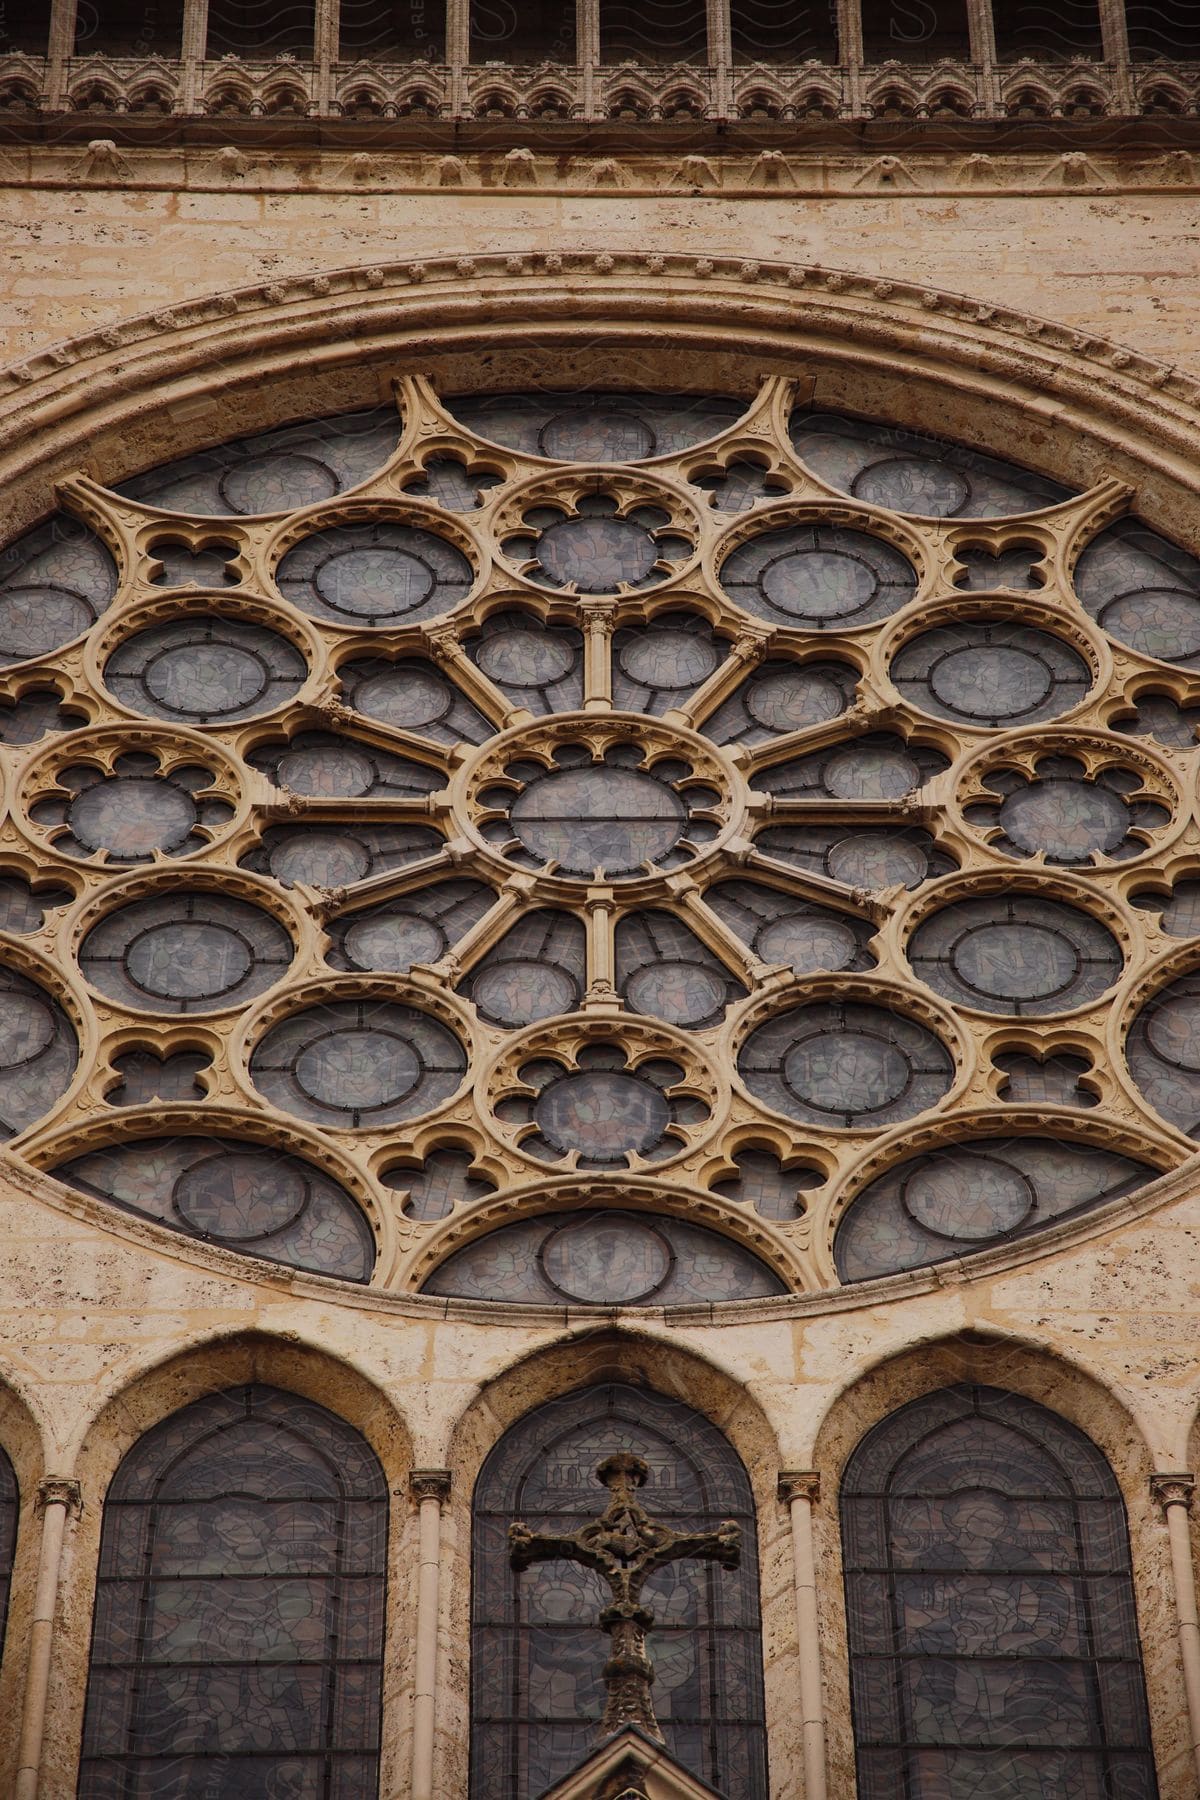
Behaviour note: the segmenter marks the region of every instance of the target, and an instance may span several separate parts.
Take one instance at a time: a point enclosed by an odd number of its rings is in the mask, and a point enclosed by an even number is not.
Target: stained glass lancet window
[[[388,1500],[386,1479],[374,1453],[355,1430],[316,1403],[256,1384],[212,1394],[166,1419],[134,1446],[114,1476],[105,1505],[78,1800],[125,1800],[129,1796],[220,1796],[229,1800],[370,1800],[377,1794]]]
[[[1083,1433],[1034,1401],[995,1389],[962,1385],[935,1392],[901,1409],[872,1430],[853,1453],[842,1484],[842,1520],[859,1800],[967,1800],[1154,1800],[1157,1793],[1141,1664],[1125,1513],[1118,1485],[1103,1455]]]
[[[547,1562],[516,1575],[509,1564],[507,1525],[520,1517],[536,1532],[572,1531],[597,1509],[594,1468],[605,1455],[625,1450],[645,1458],[652,1474],[642,1497],[649,1511],[676,1530],[707,1530],[730,1518],[742,1525],[742,1563],[735,1572],[694,1561],[671,1564],[647,1582],[647,1603],[658,1621],[647,1642],[656,1673],[654,1707],[672,1754],[729,1800],[762,1800],[767,1788],[754,1506],[746,1471],[725,1438],[710,1422],[681,1403],[643,1389],[609,1383],[560,1397],[522,1418],[497,1444],[483,1467],[474,1495],[471,1800],[533,1800],[588,1755],[604,1703],[602,1671],[610,1640],[596,1623],[609,1592],[598,1576],[574,1563]]]

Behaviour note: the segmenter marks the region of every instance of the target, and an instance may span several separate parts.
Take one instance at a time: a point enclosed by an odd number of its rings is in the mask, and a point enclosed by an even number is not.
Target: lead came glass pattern
[[[1074,1426],[1024,1396],[965,1385],[937,1391],[899,1410],[873,1429],[852,1455],[842,1482],[841,1515],[860,1800],[953,1800],[968,1794],[1088,1800],[1157,1800],[1125,1515],[1119,1488],[1100,1450]]]
[[[794,1292],[826,1286],[833,1241],[842,1280],[879,1276],[1026,1236],[1180,1166],[1200,1119],[1179,1028],[1193,975],[1197,697],[1187,619],[1200,603],[1200,556],[1133,514],[1096,530],[1094,504],[1041,475],[905,426],[793,411],[792,390],[770,376],[756,397],[573,389],[548,363],[546,390],[452,399],[400,373],[400,405],[271,426],[150,470],[64,506],[0,552],[0,934],[68,972],[58,1000],[31,965],[13,962],[14,1008],[54,1023],[0,1074],[4,1127],[37,1166],[79,1160],[79,1131],[99,1114],[89,1152],[124,1170],[92,1190],[196,1239],[361,1280],[372,1275],[375,1205],[404,1220],[383,1280],[407,1292],[445,1259],[429,1242],[441,1221],[490,1193],[517,1196],[505,1229],[562,1209],[538,1190],[553,1180],[611,1181],[652,1173],[687,1211],[704,1189],[715,1234],[770,1220],[780,1276]],[[272,1236],[179,1215],[173,1171],[133,1183],[146,1141],[238,1143],[281,1138],[329,1205]],[[950,1182],[956,1156],[1005,1164],[974,1223],[904,1203],[918,1148]],[[1159,974],[1160,927],[1181,954]],[[1021,1023],[1020,1045],[996,1036],[1004,1018]]]
[[[70,1085],[79,1058],[75,1033],[63,1008],[41,985],[9,966],[0,966],[0,1142],[21,1132],[45,1115]]]
[[[1200,1135],[1200,980],[1195,973],[1175,978],[1155,993],[1136,1015],[1129,1029],[1126,1051],[1132,1076],[1141,1092],[1160,1115],[1189,1136]]]
[[[378,1787],[388,1508],[387,1481],[373,1452],[357,1432],[320,1406],[293,1394],[257,1384],[208,1396],[166,1419],[133,1446],[112,1480],[104,1510],[78,1800],[115,1800],[116,1794],[206,1793],[247,1796],[295,1794],[306,1800],[368,1800]]]
[[[214,1137],[180,1136],[128,1141],[63,1162],[55,1171],[68,1184],[188,1235],[246,1254],[353,1281],[368,1280],[374,1261],[374,1239],[360,1207],[332,1177],[300,1158],[261,1144]]]
[[[423,1291],[478,1300],[550,1305],[678,1306],[755,1298],[785,1291],[777,1276],[753,1254],[726,1238],[685,1221],[662,1217],[651,1219],[629,1212],[587,1212],[546,1215],[500,1228],[455,1253],[425,1282]]]
[[[508,1562],[507,1525],[519,1517],[536,1532],[573,1531],[604,1502],[593,1472],[602,1457],[620,1450],[640,1455],[650,1466],[647,1509],[677,1531],[710,1530],[727,1518],[741,1525],[743,1552],[739,1569],[727,1572],[699,1560],[672,1564],[647,1582],[647,1602],[658,1618],[647,1645],[656,1668],[654,1704],[671,1754],[728,1800],[758,1800],[767,1790],[755,1516],[747,1473],[724,1437],[701,1415],[650,1390],[608,1384],[563,1396],[527,1415],[500,1440],[483,1467],[475,1490],[473,1551],[471,1800],[533,1800],[587,1756],[603,1706],[601,1673],[609,1640],[595,1622],[609,1590],[579,1565],[551,1561],[515,1575]]]

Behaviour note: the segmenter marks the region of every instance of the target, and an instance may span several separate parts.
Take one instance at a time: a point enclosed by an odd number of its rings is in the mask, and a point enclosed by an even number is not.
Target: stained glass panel
[[[835,1128],[869,1129],[923,1112],[951,1088],[954,1062],[948,1050],[930,1030],[900,1013],[865,1003],[838,999],[799,1007],[778,1014],[753,1030],[738,1055],[737,1068],[750,1091],[775,1109],[804,1122]]]
[[[1088,1142],[1015,1135],[951,1144],[903,1161],[869,1184],[850,1205],[835,1236],[835,1257],[842,1281],[851,1282],[964,1255],[1131,1192],[1155,1178],[1158,1172],[1149,1164]]]
[[[927,831],[915,827],[867,826],[834,823],[827,825],[772,826],[758,833],[755,846],[765,855],[823,876],[847,887],[873,892],[897,885],[912,889],[935,876],[953,871],[958,865],[950,853],[941,849]]]
[[[11,967],[0,967],[0,1141],[19,1133],[43,1116],[69,1087],[79,1058],[75,1033],[63,1008],[41,986]]]
[[[777,624],[811,630],[850,630],[878,622],[903,606],[916,593],[917,575],[907,559],[891,545],[860,531],[821,524],[800,524],[762,532],[746,541],[726,558],[719,575],[727,597],[750,612]]]
[[[406,1193],[402,1211],[405,1217],[424,1222],[444,1218],[458,1205],[468,1205],[487,1197],[495,1191],[495,1183],[473,1173],[473,1158],[468,1152],[451,1149],[439,1149],[417,1168],[396,1166],[386,1170],[382,1178],[389,1189]]]
[[[1022,1396],[964,1384],[912,1402],[874,1428],[851,1457],[842,1484],[841,1507],[859,1793],[863,1800],[894,1800],[898,1793],[933,1800],[978,1794],[1022,1800],[1131,1800],[1156,1796],[1123,1502],[1110,1468],[1091,1441],[1062,1419]]]
[[[706,621],[693,614],[667,614],[644,626],[626,626],[615,631],[612,648],[612,699],[616,708],[658,715],[685,703],[694,691],[718,669],[727,654],[727,644],[718,638]]]
[[[285,554],[275,573],[275,582],[284,597],[315,618],[351,627],[390,628],[435,616],[454,608],[468,593],[475,577],[471,564],[457,547],[432,531],[394,522],[374,522],[330,527],[306,537]]]
[[[862,501],[906,513],[930,517],[987,517],[1035,511],[1070,498],[1073,490],[1026,470],[914,428],[873,423],[822,412],[794,413],[790,429],[792,444],[811,470],[830,485]]]
[[[754,1298],[787,1291],[773,1271],[740,1245],[706,1229],[678,1219],[621,1212],[584,1212],[542,1215],[499,1228],[451,1255],[426,1282],[423,1291],[484,1301],[551,1305],[672,1306]]]
[[[752,673],[707,719],[702,726],[704,734],[719,744],[742,743],[751,745],[835,719],[853,704],[858,676],[847,664],[830,661],[800,663],[770,660]]]
[[[643,910],[622,920],[617,928],[615,942],[617,988],[631,1011],[646,1014],[685,1028],[703,1028],[720,1023],[728,1006],[746,997],[747,989],[689,927],[669,913]]]
[[[437,668],[427,662],[412,658],[393,661],[377,658],[359,658],[343,665],[338,674],[348,704],[368,718],[439,743],[452,744],[464,741],[479,744],[492,734],[495,727]]]
[[[179,766],[166,771],[158,754],[137,752],[119,756],[107,776],[94,762],[72,765],[57,771],[57,785],[73,797],[56,796],[31,806],[30,817],[49,830],[56,850],[67,855],[85,858],[101,855],[113,862],[134,863],[154,860],[158,852],[171,857],[189,856],[209,843],[215,831],[232,817],[235,807],[217,793],[215,772],[201,765]]]
[[[908,642],[893,659],[890,674],[901,694],[928,713],[973,727],[997,728],[1039,722],[1067,711],[1086,696],[1093,675],[1080,655],[1054,636],[1019,624],[960,622],[928,632]]]
[[[604,1504],[593,1470],[604,1456],[621,1450],[644,1457],[652,1473],[643,1497],[648,1510],[677,1530],[707,1530],[730,1518],[742,1528],[743,1561],[733,1572],[700,1562],[673,1563],[647,1583],[647,1602],[658,1618],[647,1645],[656,1666],[654,1701],[670,1751],[729,1800],[761,1800],[767,1789],[755,1515],[746,1472],[722,1435],[702,1416],[647,1389],[610,1385],[562,1396],[524,1418],[501,1439],[482,1468],[474,1499],[471,1800],[532,1800],[588,1755],[603,1706],[602,1670],[609,1640],[596,1623],[607,1589],[579,1565],[551,1561],[515,1575],[508,1562],[507,1525],[519,1516],[536,1531],[573,1531]]]
[[[897,800],[913,792],[950,765],[946,757],[929,746],[908,742],[890,733],[874,733],[825,748],[807,755],[776,763],[754,775],[752,785],[783,798],[821,797],[838,800]]]
[[[1028,859],[1041,854],[1049,864],[1082,865],[1105,859],[1120,861],[1142,854],[1148,833],[1169,822],[1170,812],[1157,800],[1139,797],[1143,777],[1134,769],[1111,765],[1092,775],[1078,759],[1067,756],[1041,757],[1033,774],[1022,768],[1000,769],[986,777],[985,787],[1001,798],[981,797],[966,808],[965,815],[971,823],[988,829],[990,843],[1007,855]]]
[[[131,1140],[66,1161],[53,1171],[62,1181],[182,1232],[246,1254],[354,1281],[369,1280],[375,1256],[373,1233],[359,1206],[333,1178],[297,1156],[256,1144],[218,1137],[186,1136]]]
[[[583,921],[566,912],[537,909],[523,918],[501,938],[460,983],[457,991],[472,1001],[482,1017],[492,1023],[514,1027],[573,1012],[581,1005],[587,986],[586,928]]]
[[[53,653],[86,631],[109,606],[117,590],[118,572],[114,559],[99,537],[79,521],[65,513],[57,513],[0,552],[0,667]]]
[[[272,877],[286,887],[301,882],[320,888],[335,889],[432,857],[442,849],[443,839],[431,826],[357,822],[345,825],[317,824],[298,826],[269,826],[263,833],[259,843],[241,858],[241,866]]]
[[[1126,1055],[1131,1075],[1145,1097],[1161,1116],[1192,1137],[1200,1133],[1200,977],[1190,973],[1168,983],[1142,1007],[1129,1029],[1126,1042]]]
[[[378,1127],[430,1111],[457,1090],[467,1069],[467,1057],[457,1037],[430,1015],[380,997],[332,1002],[303,1010],[271,1028],[255,1048],[250,1065],[253,1082],[267,1098],[294,1116],[341,1127]]]
[[[1083,550],[1074,570],[1074,587],[1083,606],[1112,637],[1149,656],[1187,668],[1200,667],[1200,560],[1137,520],[1124,519],[1105,529]]]
[[[382,407],[278,427],[256,435],[229,442],[163,465],[121,483],[115,491],[150,506],[200,515],[249,515],[291,510],[330,498],[374,474],[398,445],[401,421],[393,407]]]
[[[744,402],[701,395],[610,393],[568,390],[559,392],[457,396],[448,399],[446,404],[465,428],[512,449],[557,460],[602,463],[632,462],[685,449],[726,429],[742,415]]]
[[[230,895],[206,890],[190,891],[174,888],[115,909],[89,931],[79,950],[81,971],[98,991],[136,1010],[172,1014],[204,1012],[243,1005],[279,980],[291,964],[295,948],[287,931],[270,913]]]
[[[939,994],[985,1012],[1030,1016],[1051,1013],[1093,1002],[1115,982],[1123,968],[1123,954],[1109,929],[1079,909],[1037,896],[1013,894],[959,901],[931,915],[915,930],[907,950],[912,969]]]
[[[490,615],[482,624],[477,638],[467,643],[467,651],[482,673],[513,703],[537,715],[578,709],[583,701],[583,636],[575,627],[545,624],[532,613],[515,610]]]
[[[247,761],[265,774],[278,787],[315,799],[365,798],[418,798],[433,792],[445,784],[446,777],[440,769],[385,750],[367,740],[329,732],[302,731],[288,741],[271,743],[248,754]]]
[[[343,913],[328,923],[327,930],[331,941],[327,959],[334,968],[346,970],[388,970],[404,974],[412,965],[435,963],[488,912],[496,897],[493,889],[475,880],[456,879],[438,882],[370,908]]]
[[[875,929],[871,923],[757,882],[733,881],[716,884],[705,896],[708,906],[744,940],[761,962],[768,965],[787,964],[798,976],[825,970],[859,971],[873,967],[876,960],[867,948]]]
[[[36,889],[21,877],[2,873],[0,877],[0,931],[22,934],[37,931],[42,925],[48,913],[68,904],[74,897],[70,889],[53,885],[39,885]]]
[[[387,1484],[374,1454],[357,1432],[320,1406],[291,1394],[258,1385],[210,1395],[155,1426],[127,1455],[113,1480],[104,1509],[79,1800],[112,1800],[115,1795],[221,1795],[233,1800],[368,1800],[377,1792],[388,1510]]]
[[[208,615],[174,621],[134,633],[113,651],[103,672],[106,685],[117,700],[142,715],[188,723],[230,722],[267,713],[292,699],[309,674],[307,662],[295,645],[269,629],[230,618]]]

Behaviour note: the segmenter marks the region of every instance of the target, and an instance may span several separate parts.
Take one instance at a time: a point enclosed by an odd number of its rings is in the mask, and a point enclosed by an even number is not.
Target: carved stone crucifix
[[[659,1568],[682,1558],[707,1558],[730,1570],[741,1562],[741,1530],[735,1522],[725,1521],[713,1532],[677,1533],[648,1515],[634,1493],[648,1481],[649,1466],[636,1454],[616,1453],[598,1463],[596,1479],[609,1489],[611,1497],[604,1513],[569,1536],[534,1534],[519,1520],[509,1527],[510,1557],[513,1568],[521,1571],[538,1562],[561,1559],[577,1562],[598,1572],[610,1586],[612,1599],[600,1614],[599,1625],[611,1634],[611,1650],[603,1672],[608,1699],[597,1737],[603,1739],[630,1723],[662,1742],[651,1698],[654,1669],[645,1648],[646,1631],[655,1623],[654,1614],[642,1604],[642,1590],[648,1577]]]

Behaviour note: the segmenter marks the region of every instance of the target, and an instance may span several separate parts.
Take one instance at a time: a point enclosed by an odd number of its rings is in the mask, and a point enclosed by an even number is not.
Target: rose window
[[[756,395],[585,389],[564,378],[542,391],[439,395],[427,379],[398,381],[399,404],[261,428],[150,470],[111,469],[108,487],[65,482],[59,505],[0,554],[0,1132],[15,1157],[124,1230],[168,1231],[179,1254],[279,1261],[311,1275],[439,1295],[438,1304],[661,1307],[760,1302],[996,1251],[1021,1257],[1187,1161],[1200,1130],[1199,556],[1112,499],[912,426],[807,410],[774,378]]]

